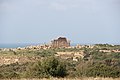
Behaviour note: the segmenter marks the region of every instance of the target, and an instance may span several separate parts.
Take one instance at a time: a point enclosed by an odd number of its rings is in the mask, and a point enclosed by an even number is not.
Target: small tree
[[[67,72],[66,67],[66,65],[58,59],[54,57],[50,57],[50,58],[44,60],[42,64],[42,65],[46,72],[50,74],[51,76],[56,77],[62,77],[66,76]]]
[[[66,66],[65,64],[58,59],[54,57],[48,57],[44,59],[33,64],[29,66],[26,73],[26,77],[33,78],[47,78],[51,76],[54,77],[65,77],[67,73]]]

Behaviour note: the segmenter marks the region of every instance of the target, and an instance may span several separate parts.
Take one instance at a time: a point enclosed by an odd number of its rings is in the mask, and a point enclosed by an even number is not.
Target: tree
[[[42,64],[42,65],[47,73],[49,73],[51,76],[56,77],[63,77],[67,75],[66,65],[58,59],[54,57],[50,57],[50,58],[44,60]]]

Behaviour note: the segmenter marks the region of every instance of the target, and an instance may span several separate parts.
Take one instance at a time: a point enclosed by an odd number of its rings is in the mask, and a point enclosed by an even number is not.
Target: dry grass
[[[120,78],[101,78],[97,77],[99,78],[55,78],[45,79],[47,78],[39,79],[34,79],[36,78],[32,79],[0,79],[1,80],[120,80]]]

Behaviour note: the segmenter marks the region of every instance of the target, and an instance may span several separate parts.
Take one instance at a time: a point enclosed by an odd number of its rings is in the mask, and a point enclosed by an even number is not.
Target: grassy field
[[[55,78],[45,79],[47,78],[39,79],[34,78],[32,79],[0,79],[1,80],[120,80],[120,78],[103,78],[100,77],[96,78]]]
[[[22,80],[120,80],[120,52],[113,52],[116,51],[120,51],[120,46],[103,45],[104,44],[100,45],[101,44],[97,45],[92,48],[85,48],[87,47],[79,48],[73,48],[67,49],[69,48],[48,49],[47,50],[41,49],[40,50],[34,49],[16,50],[1,50],[0,53],[0,80],[17,80],[15,79]],[[82,57],[78,55],[83,54],[83,57]],[[72,54],[72,56],[69,56],[69,53]],[[106,51],[110,51],[108,52],[104,52],[104,50]],[[60,54],[58,52],[63,53],[59,55]],[[77,56],[75,56],[75,53],[76,53]],[[97,77],[98,78],[93,78],[93,77]],[[74,56],[73,53],[75,51]],[[82,54],[81,52],[82,50]],[[84,75],[84,79],[83,77]]]

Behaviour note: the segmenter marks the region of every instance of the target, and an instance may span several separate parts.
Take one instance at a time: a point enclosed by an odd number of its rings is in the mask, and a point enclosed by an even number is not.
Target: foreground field
[[[36,78],[30,79],[26,79],[22,78],[24,79],[2,79],[3,80],[120,80],[120,78],[52,78],[48,79],[44,78],[42,79],[34,79]],[[1,79],[0,79],[0,80],[1,80]]]
[[[88,80],[120,80],[120,45],[114,45],[102,44],[98,44],[100,45],[96,45],[92,48],[87,47],[87,46],[80,48],[63,48],[43,49],[23,49],[25,50],[19,49],[16,50],[12,49],[6,49],[8,50],[1,49],[0,52],[0,79],[13,79],[24,80],[22,79],[29,80],[34,80],[38,79],[47,80]],[[81,77],[85,76],[84,77],[86,78],[79,78]],[[92,77],[98,77],[96,78],[90,78]]]

